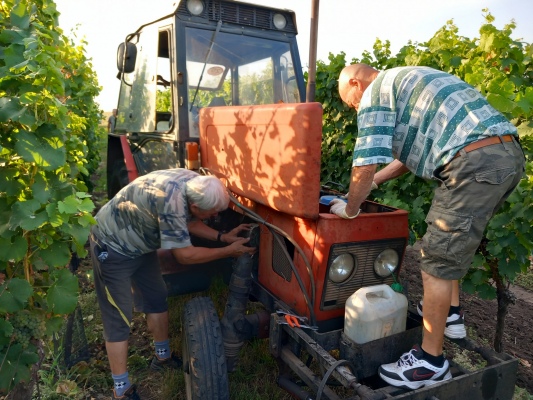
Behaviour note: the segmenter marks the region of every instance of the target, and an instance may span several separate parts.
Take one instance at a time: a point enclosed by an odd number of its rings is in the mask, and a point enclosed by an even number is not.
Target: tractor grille
[[[279,241],[274,238],[273,237],[272,260],[273,271],[289,282],[292,280],[292,271],[291,267],[290,262],[284,252],[282,246],[285,248],[291,257],[292,260],[294,253],[294,251],[291,255],[291,249],[287,247],[286,239],[274,232],[273,235],[277,235],[280,240]]]
[[[216,0],[204,0],[207,5],[201,17],[217,22],[221,19],[223,23],[238,24],[236,25],[256,27],[260,29],[277,30],[273,24],[273,16],[278,13],[283,14],[287,21],[287,26],[281,31],[296,34],[297,32],[296,26],[294,22],[292,13],[260,7],[257,7],[232,1]],[[177,12],[180,15],[191,17],[191,15],[187,9],[186,5],[186,1],[182,1],[179,6]]]
[[[357,290],[362,287],[383,284],[389,284],[393,283],[393,277],[382,278],[373,272],[374,261],[381,252],[389,248],[396,250],[401,261],[403,257],[406,240],[403,238],[379,241],[361,242],[335,245],[331,247],[327,270],[325,272],[324,292],[321,301],[321,310],[337,309],[345,306],[346,300]],[[343,253],[351,253],[357,261],[357,268],[355,272],[349,280],[340,284],[335,283],[327,279],[330,265],[335,258]],[[399,268],[395,271],[399,272]]]

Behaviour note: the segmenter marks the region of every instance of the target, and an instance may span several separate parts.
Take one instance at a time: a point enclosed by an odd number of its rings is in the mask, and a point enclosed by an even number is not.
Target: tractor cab
[[[118,77],[121,81],[116,128],[109,141],[108,160],[109,165],[108,190],[110,198],[135,175],[132,166],[126,167],[124,160],[130,148],[137,174],[144,174],[154,170],[187,166],[187,143],[199,141],[199,111],[206,107],[241,106],[304,102],[305,96],[304,80],[296,40],[297,29],[294,12],[287,10],[278,10],[231,1],[217,0],[202,1],[186,0],[180,2],[174,13],[142,26],[136,31],[126,36],[124,42],[119,45],[117,61]]]

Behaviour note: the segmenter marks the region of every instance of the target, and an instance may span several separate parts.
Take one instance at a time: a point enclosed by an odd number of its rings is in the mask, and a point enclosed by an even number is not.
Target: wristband
[[[219,231],[217,237],[217,242],[221,242],[221,237],[223,234],[223,232],[221,231]]]

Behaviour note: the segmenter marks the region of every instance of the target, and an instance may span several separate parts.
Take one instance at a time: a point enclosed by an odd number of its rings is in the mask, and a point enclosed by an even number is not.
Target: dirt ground
[[[533,393],[533,335],[531,329],[531,321],[533,321],[533,293],[515,285],[511,290],[517,298],[516,303],[510,306],[505,322],[504,345],[504,352],[519,359],[518,371],[516,384],[520,387],[527,389],[529,393]],[[497,305],[496,300],[483,300],[477,297],[462,292],[460,298],[465,315],[465,322],[468,332],[475,332],[476,336],[471,339],[485,339],[492,346],[496,324]],[[409,303],[414,306],[418,300],[422,298],[422,284],[418,264],[418,253],[415,248],[408,247],[401,276],[402,283],[407,287]]]

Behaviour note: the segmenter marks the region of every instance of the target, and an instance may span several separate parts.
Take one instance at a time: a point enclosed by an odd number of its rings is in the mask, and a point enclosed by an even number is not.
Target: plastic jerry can
[[[407,310],[408,303],[407,298],[403,294],[395,292],[391,287],[385,284],[381,284],[362,288],[358,290],[347,299],[345,309],[344,333],[352,340],[356,343],[361,344],[395,334],[406,330]]]

